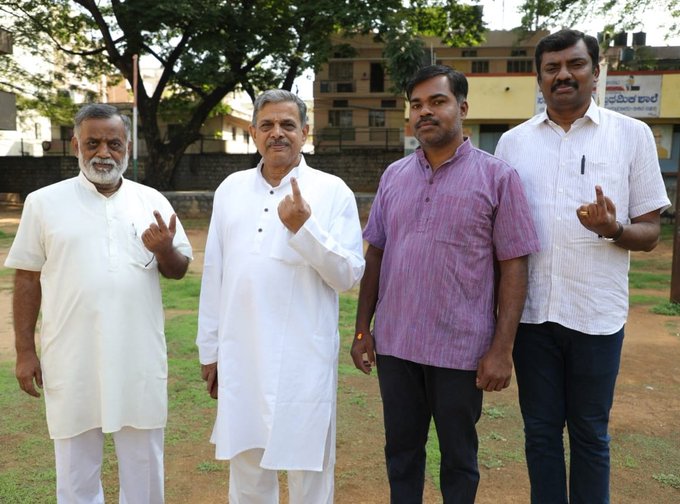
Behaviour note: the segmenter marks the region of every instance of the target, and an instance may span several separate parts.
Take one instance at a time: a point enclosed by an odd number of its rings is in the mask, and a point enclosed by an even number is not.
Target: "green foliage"
[[[332,47],[330,36],[339,33],[348,35],[372,33],[401,47],[405,42],[411,51],[417,51],[418,44],[409,41],[415,33],[432,34],[452,45],[478,42],[482,28],[480,9],[451,0],[382,0],[378,2],[370,0],[317,0],[313,2],[286,0],[250,0],[242,2],[215,2],[211,0],[141,0],[92,2],[88,0],[4,0],[0,5],[0,14],[8,20],[16,45],[37,56],[54,55],[45,59],[56,64],[44,72],[25,71],[15,64],[7,70],[0,69],[0,88],[10,87],[26,96],[20,106],[34,108],[63,124],[71,124],[73,105],[58,92],[68,91],[70,82],[97,82],[103,74],[112,81],[124,79],[133,87],[133,55],[144,57],[160,66],[160,77],[154,91],[138,85],[138,107],[140,121],[149,156],[146,165],[146,182],[160,189],[171,189],[174,172],[184,150],[197,139],[202,125],[230,91],[244,90],[253,98],[262,90],[275,87],[291,89],[295,78],[307,69],[317,70],[336,49],[348,54],[342,45]],[[389,68],[399,86],[423,60],[416,58],[398,58]],[[161,134],[160,121],[177,125],[166,135]]]
[[[680,29],[677,20],[680,16],[680,0],[623,0],[525,0],[518,10],[523,13],[521,24],[522,30],[531,31],[542,29],[554,30],[558,28],[571,26],[592,20],[598,16],[607,20],[608,24],[602,28],[602,32],[610,37],[621,31],[632,31],[640,28],[642,18],[641,14],[650,8],[661,4],[669,15],[669,20],[675,20],[668,27],[671,33],[678,33]],[[644,55],[640,60],[640,64],[644,66]]]
[[[385,42],[384,55],[387,61],[387,69],[392,81],[392,92],[403,93],[407,82],[419,68],[432,63],[430,56],[422,39],[423,35],[439,38],[445,45],[456,46],[476,45],[481,42],[484,30],[481,9],[477,6],[466,5],[454,0],[415,0],[408,3],[410,8],[397,11],[388,18],[387,27],[380,35]]]
[[[668,302],[655,306],[650,310],[654,313],[662,315],[671,316],[680,316],[680,304],[668,301]]]
[[[677,489],[680,489],[680,476],[673,474],[655,474],[651,477],[657,481],[666,486],[670,486]]]

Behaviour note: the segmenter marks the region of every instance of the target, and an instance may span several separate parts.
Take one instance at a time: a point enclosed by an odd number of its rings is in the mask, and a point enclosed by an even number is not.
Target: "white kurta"
[[[201,364],[218,363],[218,411],[212,438],[218,459],[229,459],[246,449],[264,448],[261,466],[268,469],[321,470],[327,436],[334,436],[335,402],[338,346],[338,292],[352,288],[361,277],[364,267],[361,232],[354,194],[338,177],[309,168],[303,160],[275,187],[271,187],[261,175],[260,167],[231,175],[216,190],[206,249],[199,312],[198,345]],[[279,219],[277,208],[280,201],[291,192],[290,176],[297,178],[303,198],[310,204],[312,215],[295,235],[286,229]]]
[[[40,189],[27,197],[17,234],[5,263],[7,267],[41,272],[42,305],[41,358],[49,435],[54,439],[69,438],[94,428],[100,428],[105,432],[115,432],[126,426],[143,429],[165,427],[167,413],[167,364],[162,303],[157,262],[141,242],[141,233],[154,221],[153,210],[158,210],[167,223],[173,210],[167,199],[154,189],[126,180],[115,194],[107,199],[81,174],[76,177]],[[178,220],[174,244],[184,256],[191,258],[191,246]]]

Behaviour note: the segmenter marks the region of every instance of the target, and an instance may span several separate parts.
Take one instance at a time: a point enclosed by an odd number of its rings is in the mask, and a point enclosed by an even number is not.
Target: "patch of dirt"
[[[680,428],[680,319],[652,314],[647,306],[636,306],[631,309],[627,325],[622,359],[610,429],[614,444],[630,435],[676,438]],[[375,377],[345,375],[340,378],[339,391],[338,428],[335,502],[346,504],[375,504],[389,502],[389,491],[386,478],[383,451],[383,431],[379,392]],[[481,481],[477,500],[479,504],[498,504],[526,503],[529,499],[529,485],[522,454],[521,421],[517,412],[516,388],[514,384],[505,392],[485,395],[485,404],[507,411],[506,417],[495,423],[483,418],[480,424],[480,435],[490,434],[506,443],[507,447],[500,457],[505,461],[499,464],[485,463],[481,465]],[[168,504],[224,502],[227,494],[228,463],[213,460],[214,449],[206,437],[205,442],[169,444],[166,450],[166,488]],[[633,470],[618,462],[612,466],[612,502],[619,504],[680,502],[680,490],[659,484],[649,471]],[[13,359],[13,339],[11,327],[11,298],[8,286],[12,277],[4,276],[0,278],[0,359]],[[195,259],[190,268],[198,274],[201,270],[207,229],[192,229],[187,232],[194,248]],[[0,208],[0,230],[11,231],[18,221],[18,211],[7,212]],[[424,502],[428,504],[442,502],[434,482],[427,481]],[[670,258],[672,243],[665,242],[649,255],[640,254],[639,258],[658,257]],[[203,422],[213,423],[214,411],[196,412]],[[342,349],[341,364],[351,364],[348,355]],[[283,478],[281,493],[282,502],[287,503],[285,483]],[[0,260],[4,261],[6,250],[0,250]],[[203,471],[197,471],[198,465],[208,463]]]

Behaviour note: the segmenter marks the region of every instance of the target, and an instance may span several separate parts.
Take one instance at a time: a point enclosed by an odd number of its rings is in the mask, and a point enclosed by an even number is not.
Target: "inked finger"
[[[166,224],[159,211],[155,210],[153,213],[157,223],[160,230],[167,230],[167,228]]]
[[[301,191],[300,191],[296,178],[292,177],[291,180],[291,184],[293,200],[295,202],[300,202],[302,199]]]

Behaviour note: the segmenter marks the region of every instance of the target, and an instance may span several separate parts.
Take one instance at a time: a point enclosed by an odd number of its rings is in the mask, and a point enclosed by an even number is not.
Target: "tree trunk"
[[[161,147],[153,146],[156,148],[150,148],[148,154],[145,165],[145,175],[143,181],[146,184],[160,191],[175,190],[174,183],[175,174],[181,154],[170,153]]]

